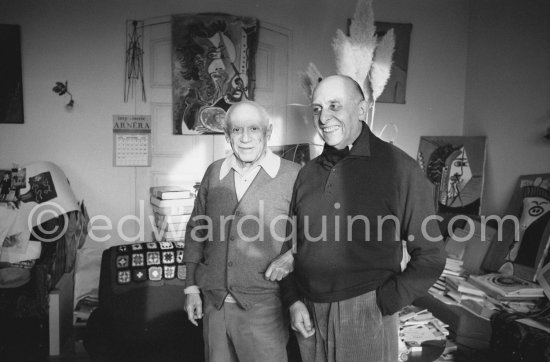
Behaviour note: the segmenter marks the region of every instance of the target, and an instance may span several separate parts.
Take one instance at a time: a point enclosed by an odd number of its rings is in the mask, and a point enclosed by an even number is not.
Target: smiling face
[[[342,149],[351,144],[355,141],[361,132],[362,126],[362,122],[366,117],[368,109],[368,104],[363,98],[358,89],[356,84],[349,78],[341,76],[332,76],[325,79],[318,85],[313,94],[312,101],[314,124],[320,135],[328,145],[335,147],[337,149]]]
[[[233,105],[229,110],[227,116],[227,122],[225,131],[226,139],[230,144],[234,154],[242,168],[251,166],[263,156],[267,148],[267,142],[271,136],[272,127],[269,123],[266,112],[258,104],[251,102],[244,102]]]

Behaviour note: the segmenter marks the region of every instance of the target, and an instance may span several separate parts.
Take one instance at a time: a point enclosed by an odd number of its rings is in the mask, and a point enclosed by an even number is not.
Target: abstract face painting
[[[257,41],[258,22],[252,18],[215,14],[194,14],[190,15],[176,15],[172,17],[172,40],[173,128],[174,134],[214,134],[223,132],[222,123],[227,109],[233,104],[246,99],[253,99],[254,57]]]
[[[471,169],[466,151],[464,147],[461,147],[457,152],[453,152],[452,156],[448,158],[447,167],[449,171],[447,179],[447,205],[452,205],[460,201],[463,192],[472,178],[472,174]]]
[[[479,215],[481,204],[485,158],[485,137],[443,136],[441,137],[421,137],[417,160],[428,178],[435,186],[436,209],[439,213],[454,214]]]

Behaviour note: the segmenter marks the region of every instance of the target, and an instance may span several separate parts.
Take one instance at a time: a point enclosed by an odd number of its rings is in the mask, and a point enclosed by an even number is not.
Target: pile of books
[[[408,306],[399,311],[399,339],[403,342],[407,349],[407,353],[416,353],[422,351],[422,345],[428,342],[442,344],[446,344],[449,333],[447,329],[448,325],[444,323],[440,320],[433,316],[433,314],[425,309],[421,309],[415,306]],[[402,353],[400,353],[400,359],[401,357]]]
[[[491,302],[483,289],[474,284],[462,277],[447,277],[446,282],[447,290],[445,294],[461,305],[475,314],[484,318],[487,319],[500,309],[498,304]]]
[[[464,273],[463,264],[465,263],[461,260],[452,256],[450,256],[446,258],[446,260],[445,267],[443,272],[442,275],[446,277],[447,276],[462,276]]]
[[[444,270],[441,275],[435,283],[428,291],[433,295],[441,295],[445,294],[447,290],[446,285],[446,278],[450,276],[451,277],[462,277],[464,272],[463,267],[463,261],[451,256],[446,257],[446,262]]]
[[[182,187],[172,186],[158,186],[150,188],[150,200],[152,208],[154,214],[155,226],[153,230],[153,238],[157,241],[184,241],[185,232],[187,224],[194,206],[195,196],[194,191]]]
[[[486,296],[485,292],[474,285],[470,283],[463,277],[458,277],[448,276],[446,279],[446,294],[458,302],[465,300],[473,300],[479,302],[483,302],[486,300]]]
[[[469,279],[473,285],[474,284],[478,286],[482,289],[489,295],[496,299],[503,300],[536,299],[544,297],[543,288],[538,284],[513,276],[507,276],[496,273],[481,275],[477,276],[472,274]]]

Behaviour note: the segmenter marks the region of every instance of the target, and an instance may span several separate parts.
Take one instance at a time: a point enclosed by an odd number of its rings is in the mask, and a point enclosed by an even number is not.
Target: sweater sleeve
[[[296,236],[297,234],[295,218],[296,215],[295,210],[296,197],[298,180],[296,180],[293,190],[292,196],[289,208],[289,218],[295,221],[287,223],[287,227],[286,232],[287,238],[281,249],[281,255],[291,249],[293,249],[293,253],[297,252],[293,247],[297,242]],[[281,298],[284,306],[288,308],[297,301],[299,300],[299,293],[296,286],[295,275],[295,271],[279,282],[281,294]],[[295,266],[294,271],[296,268],[296,263],[294,260]]]
[[[186,286],[196,285],[195,276],[196,265],[203,259],[203,254],[205,242],[207,234],[206,221],[203,216],[206,214],[206,203],[208,191],[209,175],[211,173],[212,165],[207,170],[201,182],[191,215],[186,228],[184,254],[184,261],[186,264]]]
[[[442,273],[445,263],[445,254],[444,245],[436,218],[433,197],[432,186],[417,165],[408,168],[409,176],[404,176],[398,181],[401,228],[401,238],[407,241],[407,250],[411,258],[404,271],[393,276],[384,282],[377,290],[377,302],[383,315],[392,315],[403,307],[410,304],[417,298],[425,294]]]

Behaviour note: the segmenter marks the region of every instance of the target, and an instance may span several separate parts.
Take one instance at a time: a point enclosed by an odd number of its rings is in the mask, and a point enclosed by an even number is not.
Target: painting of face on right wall
[[[435,195],[435,208],[438,213],[445,214],[479,215],[481,206],[483,185],[485,158],[485,136],[423,136],[420,140],[417,161],[428,178],[434,185]]]

